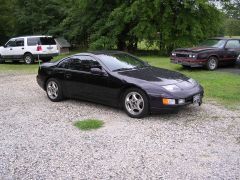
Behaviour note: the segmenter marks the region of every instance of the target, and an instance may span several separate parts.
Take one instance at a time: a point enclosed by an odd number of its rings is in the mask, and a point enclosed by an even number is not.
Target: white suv
[[[22,60],[27,64],[31,64],[35,62],[35,60],[41,59],[43,62],[47,62],[51,60],[53,57],[58,55],[59,53],[56,43],[53,37],[49,36],[26,36],[24,37],[18,37],[10,39],[3,47],[0,47],[0,63],[4,63],[6,59],[7,60],[18,61]]]

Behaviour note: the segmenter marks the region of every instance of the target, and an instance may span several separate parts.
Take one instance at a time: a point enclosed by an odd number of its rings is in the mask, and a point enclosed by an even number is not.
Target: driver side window
[[[229,40],[227,43],[225,48],[232,49],[240,49],[240,40]]]
[[[15,40],[11,40],[7,42],[5,46],[8,47],[15,47],[16,45],[16,41]]]
[[[70,60],[69,69],[81,71],[90,72],[91,70],[91,68],[101,68],[100,64],[95,60],[92,57],[88,56],[77,56],[79,57],[75,57]]]

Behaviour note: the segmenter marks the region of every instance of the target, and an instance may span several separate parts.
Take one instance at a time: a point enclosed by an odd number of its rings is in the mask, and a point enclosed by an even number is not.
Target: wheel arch
[[[122,88],[118,98],[119,100],[119,107],[123,108],[122,107],[122,103],[123,97],[125,93],[128,89],[135,88],[139,89],[144,92],[148,100],[149,107],[150,105],[149,101],[150,103],[149,99],[150,101],[150,99],[147,93],[144,89],[139,86],[132,84],[128,84],[130,85],[127,85]]]
[[[207,57],[208,61],[210,57],[214,57],[217,58],[218,62],[219,60],[219,56],[216,54],[211,54]]]
[[[34,55],[30,52],[28,51],[24,53],[23,57],[27,54],[31,54],[32,56]]]

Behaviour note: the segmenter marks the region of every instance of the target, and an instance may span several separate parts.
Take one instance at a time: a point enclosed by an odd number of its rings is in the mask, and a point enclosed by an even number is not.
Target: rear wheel
[[[1,56],[0,54],[0,64],[1,64],[5,63],[5,61]]]
[[[218,59],[216,57],[212,56],[210,57],[209,58],[207,64],[207,69],[212,71],[216,69],[217,69],[218,65]]]
[[[191,68],[189,67],[191,66],[183,65],[182,64],[182,68],[187,69]]]
[[[141,90],[137,88],[130,88],[132,89],[128,89],[124,94],[123,99],[123,104],[125,112],[131,117],[134,118],[142,118],[149,114],[149,106],[148,99],[145,93]]]
[[[56,79],[54,78],[52,78],[48,80],[46,84],[46,92],[48,97],[51,101],[56,102],[61,101],[63,99],[62,88],[60,82]]]
[[[27,64],[33,64],[34,62],[34,58],[32,54],[28,53],[24,55],[24,62]]]

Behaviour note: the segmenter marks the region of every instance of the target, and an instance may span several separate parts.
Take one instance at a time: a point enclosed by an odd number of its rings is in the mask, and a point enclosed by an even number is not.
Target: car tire
[[[0,64],[4,64],[5,62],[5,61],[1,56],[0,54]]]
[[[54,78],[51,78],[47,81],[46,86],[46,92],[49,99],[54,102],[58,102],[62,100],[63,100],[63,96],[61,84],[58,80]]]
[[[30,53],[28,53],[24,55],[23,59],[26,64],[33,64],[34,62],[34,58],[32,54]]]
[[[206,66],[208,70],[212,71],[216,69],[217,69],[218,65],[218,61],[217,57],[213,56],[212,56],[208,58],[207,65]]]
[[[184,65],[182,65],[182,68],[185,69],[190,69],[190,66]]]
[[[122,103],[125,111],[128,115],[129,116],[133,118],[142,118],[149,114],[149,104],[147,96],[144,91],[141,90],[137,88],[131,88],[127,90],[126,90],[123,96],[123,98]]]

